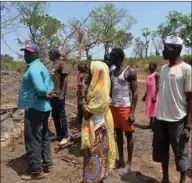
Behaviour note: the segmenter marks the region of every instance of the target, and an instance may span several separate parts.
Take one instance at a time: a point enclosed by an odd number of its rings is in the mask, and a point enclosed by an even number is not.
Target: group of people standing
[[[78,67],[77,90],[78,112],[78,121],[81,125],[81,148],[83,155],[83,183],[99,183],[105,180],[113,169],[117,168],[123,168],[123,173],[130,173],[132,170],[132,164],[134,144],[133,134],[134,134],[135,111],[138,97],[137,75],[134,69],[127,65],[125,61],[125,55],[122,49],[118,48],[113,48],[109,55],[102,61],[91,61],[89,65],[81,64]],[[162,164],[163,174],[163,178],[162,183],[169,183],[169,146],[171,145],[174,153],[177,170],[181,173],[181,178],[179,183],[185,183],[186,174],[189,168],[188,149],[188,144],[192,122],[192,71],[191,66],[181,61],[180,56],[182,48],[182,41],[179,37],[173,36],[169,36],[165,42],[163,54],[164,58],[169,61],[169,64],[163,66],[159,75],[156,71],[157,67],[156,63],[151,63],[149,67],[150,74],[147,78],[146,87],[147,85],[146,93],[142,100],[146,102],[146,114],[150,119],[150,126],[153,130],[153,160]],[[60,54],[59,50],[55,49],[51,50],[49,54],[50,58],[54,63],[52,69],[47,69],[39,59],[39,48],[35,45],[30,45],[23,49],[28,67],[23,79],[20,91],[18,108],[25,109],[25,144],[29,165],[29,174],[21,177],[26,180],[44,178],[50,173],[50,169],[52,165],[50,149],[50,144],[48,132],[48,119],[51,109],[56,129],[56,138],[61,138],[61,145],[66,144],[68,140],[67,124],[67,120],[65,112],[65,100],[68,74],[64,62],[59,60]],[[127,143],[127,160],[125,163],[123,143],[124,142],[123,131],[125,135]],[[116,153],[115,138],[116,140],[119,158],[116,162]]]

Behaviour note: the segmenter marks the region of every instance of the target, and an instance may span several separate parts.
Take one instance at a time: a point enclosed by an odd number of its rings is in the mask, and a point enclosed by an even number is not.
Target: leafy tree
[[[127,33],[123,31],[119,31],[118,33],[117,31],[117,36],[116,36],[117,38],[114,44],[111,44],[115,47],[119,47],[123,49],[128,48],[132,43],[133,37],[131,32]]]
[[[30,41],[40,46],[42,54],[41,56],[44,58],[48,48],[55,46],[59,47],[61,44],[60,38],[57,35],[58,31],[63,28],[63,24],[58,20],[46,14],[46,4],[47,3],[38,1],[36,2],[13,2],[13,4],[18,11],[19,11],[21,18],[20,17],[20,22],[26,26],[29,30],[29,33]]]
[[[173,35],[177,35],[181,37],[184,41],[184,45],[187,47],[192,47],[192,33],[191,14],[183,14],[180,12],[173,10],[175,11],[170,11],[166,18],[165,22],[161,23],[158,27],[157,32],[158,34],[161,38],[163,42],[164,42],[167,36]]]
[[[98,43],[104,45],[105,53],[106,55],[109,51],[109,48],[119,44],[124,46],[126,44],[122,44],[122,38],[121,36],[123,32],[124,36],[126,36],[126,35],[132,26],[136,21],[126,10],[122,8],[120,9],[116,8],[115,5],[111,4],[107,4],[103,6],[103,5],[96,7],[93,11],[91,15],[91,23],[90,32],[92,36],[97,37]]]

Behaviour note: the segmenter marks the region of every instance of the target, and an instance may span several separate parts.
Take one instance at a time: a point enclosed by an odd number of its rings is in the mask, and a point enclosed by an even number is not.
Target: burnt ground
[[[121,178],[121,170],[114,170],[113,174],[109,176],[105,183],[118,183],[122,182],[133,183],[155,183],[160,181],[162,176],[161,165],[152,161],[152,131],[146,128],[149,122],[149,121],[145,116],[145,104],[141,100],[145,90],[145,84],[141,81],[139,84],[139,96],[136,113],[135,133],[134,136],[135,141],[133,165],[133,172],[125,177]],[[52,142],[52,153],[53,167],[51,175],[43,180],[27,181],[31,183],[35,182],[44,183],[80,183],[82,176],[82,157],[80,151],[79,131],[74,126],[74,119],[76,111],[76,107],[68,104],[66,108],[69,122],[69,134],[73,137],[68,147],[62,149],[58,149],[58,141]],[[4,183],[26,183],[20,179],[20,176],[27,171],[27,161],[25,155],[25,151],[22,133],[19,138],[15,138],[8,146],[1,148],[1,182]],[[16,73],[9,73],[9,75],[4,75],[1,85],[1,93],[3,94],[1,98],[1,108],[6,107],[15,106],[17,101],[17,95],[21,77]],[[76,104],[75,93],[75,76],[70,76],[69,80],[68,95],[67,102],[70,104]],[[176,172],[173,154],[171,150],[170,169],[171,183],[179,183],[179,174]],[[145,73],[139,73],[139,81],[145,80]],[[54,133],[54,127],[52,119],[50,117],[50,130]],[[192,180],[187,179],[188,183]],[[125,151],[126,153],[126,147],[124,144]]]

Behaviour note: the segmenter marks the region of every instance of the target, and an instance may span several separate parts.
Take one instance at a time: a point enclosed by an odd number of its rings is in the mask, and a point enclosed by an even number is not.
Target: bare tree
[[[143,57],[143,53],[145,48],[145,45],[143,41],[141,41],[139,37],[137,38],[135,38],[135,43],[134,52],[136,57],[138,57],[142,58]]]
[[[19,17],[20,17],[19,13],[15,11],[14,10],[10,2],[1,2],[0,9],[1,7],[1,13],[0,17],[1,21],[1,38],[5,36],[5,35],[13,32],[20,27],[21,27],[21,26],[18,21],[19,21]]]
[[[82,49],[84,42],[83,44],[84,40],[84,32],[83,28],[81,24],[81,21],[76,19],[77,18],[73,18],[73,19],[69,21],[69,24],[71,28],[71,32],[74,32],[73,36],[75,44],[77,48],[79,60],[81,58],[82,54]]]
[[[163,48],[163,44],[162,40],[158,35],[156,31],[153,31],[152,34],[151,38],[152,42],[152,44],[155,50],[155,54],[156,56],[160,56],[160,50],[161,52]]]
[[[89,60],[90,56],[90,50],[96,45],[98,41],[97,39],[97,35],[94,35],[90,34],[90,30],[89,28],[90,26],[88,22],[87,22],[83,24],[82,21],[75,18],[73,18],[69,23],[71,28],[71,32],[75,32],[74,33],[72,37],[72,38],[75,43],[76,49],[77,47],[78,55],[79,60],[82,56],[82,52],[86,51],[85,52],[87,60]]]
[[[70,28],[72,27],[69,25],[69,31],[70,29],[69,34],[67,30],[66,32],[66,27],[63,31],[64,34],[63,39],[62,48],[61,48],[63,51],[66,42],[70,41],[68,40],[72,38],[78,29],[75,29],[71,32]],[[85,19],[81,21],[78,27],[82,27],[87,21],[91,15],[92,11],[91,11]],[[70,22],[69,23],[70,25]]]
[[[149,37],[151,33],[151,32],[148,28],[144,28],[143,30],[142,28],[142,34],[145,40],[144,43],[145,57],[149,56],[148,55],[148,52],[150,41]]]

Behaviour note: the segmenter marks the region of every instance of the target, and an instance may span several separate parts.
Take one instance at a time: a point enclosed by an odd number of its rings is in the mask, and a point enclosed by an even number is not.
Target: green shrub
[[[192,66],[192,55],[184,55],[182,58],[184,61]]]
[[[2,63],[1,64],[1,68],[2,70],[11,71],[16,71],[22,74],[24,73],[26,68],[26,64],[23,62],[4,62]]]

